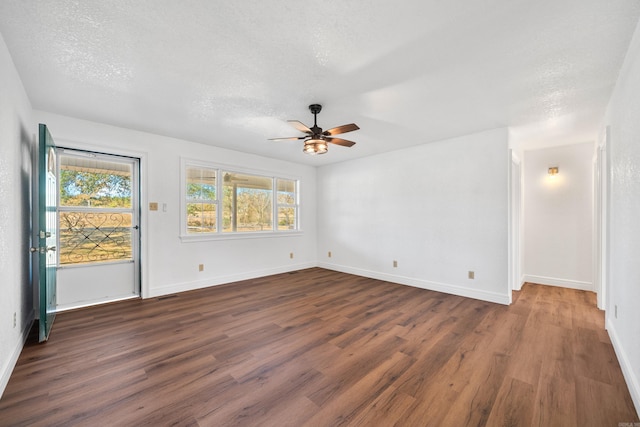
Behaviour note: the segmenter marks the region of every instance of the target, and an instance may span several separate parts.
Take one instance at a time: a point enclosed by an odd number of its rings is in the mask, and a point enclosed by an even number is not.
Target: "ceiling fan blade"
[[[310,128],[305,125],[301,122],[296,120],[288,120],[288,123],[292,125],[294,127],[302,132],[309,134],[311,134],[312,133]]]
[[[352,123],[332,128],[327,130],[323,132],[323,135],[328,136],[329,136],[346,133],[360,129],[356,124]]]
[[[328,138],[324,138],[327,142],[343,146],[350,147],[356,144],[355,143],[355,142],[347,140],[340,138],[336,138],[326,137]]]
[[[279,138],[275,138],[267,139],[270,141],[282,141],[297,140],[301,140],[307,138],[307,136],[302,136],[300,137],[289,137]]]

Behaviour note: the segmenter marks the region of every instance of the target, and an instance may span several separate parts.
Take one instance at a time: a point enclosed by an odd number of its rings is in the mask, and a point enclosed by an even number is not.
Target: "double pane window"
[[[293,180],[276,178],[277,194],[277,212],[278,230],[293,230],[297,229],[297,199],[297,181]]]
[[[214,169],[192,166],[186,168],[186,224],[188,233],[208,233],[217,231],[217,189],[216,185],[217,171]]]

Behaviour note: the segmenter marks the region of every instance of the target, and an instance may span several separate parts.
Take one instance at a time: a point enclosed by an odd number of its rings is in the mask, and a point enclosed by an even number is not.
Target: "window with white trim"
[[[183,178],[182,235],[188,237],[235,235],[257,233],[285,233],[299,230],[299,180],[285,177],[271,176],[251,171],[238,171],[225,167],[218,167],[198,162],[183,161],[182,174]]]
[[[248,232],[273,231],[273,178],[263,176],[226,171],[222,171],[223,181],[223,233],[236,232]]]
[[[278,230],[297,230],[297,225],[298,200],[297,193],[297,182],[296,180],[276,178],[277,198],[277,210]]]
[[[217,231],[217,214],[218,210],[217,191],[217,169],[195,166],[186,166],[186,233],[209,233]]]

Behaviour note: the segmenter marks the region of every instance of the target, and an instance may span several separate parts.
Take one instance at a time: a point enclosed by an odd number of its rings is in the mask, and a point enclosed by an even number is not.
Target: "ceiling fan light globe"
[[[306,141],[303,148],[303,152],[307,154],[314,155],[323,154],[328,151],[327,143],[323,140],[319,139],[312,139],[307,141]]]

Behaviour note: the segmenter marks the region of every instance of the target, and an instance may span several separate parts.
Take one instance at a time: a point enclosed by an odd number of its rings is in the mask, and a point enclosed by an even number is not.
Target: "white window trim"
[[[299,236],[303,234],[301,218],[300,195],[301,179],[299,177],[272,171],[245,168],[232,165],[208,162],[180,157],[180,175],[180,214],[179,237],[182,242],[200,242],[204,241],[273,238]],[[223,180],[221,176],[222,172],[232,172],[272,178],[273,183],[272,198],[272,206],[273,230],[256,232],[222,232],[221,228],[223,211],[220,196],[223,192]],[[217,199],[216,218],[216,232],[193,234],[187,234],[186,219],[187,215],[186,188],[186,173],[187,167],[198,167],[216,170],[216,195]],[[282,205],[277,203],[277,178],[296,181],[296,205]],[[277,209],[281,206],[296,207],[296,220],[297,230],[277,230]]]
[[[280,176],[273,177],[273,185],[274,191],[273,202],[273,207],[274,229],[279,233],[296,231],[300,229],[299,224],[300,214],[299,216],[300,204],[300,180],[293,178],[287,178]],[[278,194],[277,183],[278,179],[285,180],[294,181],[295,187],[295,200],[293,204],[278,203]],[[296,226],[296,230],[278,230],[278,212],[279,208],[294,208],[296,213],[294,222]]]

